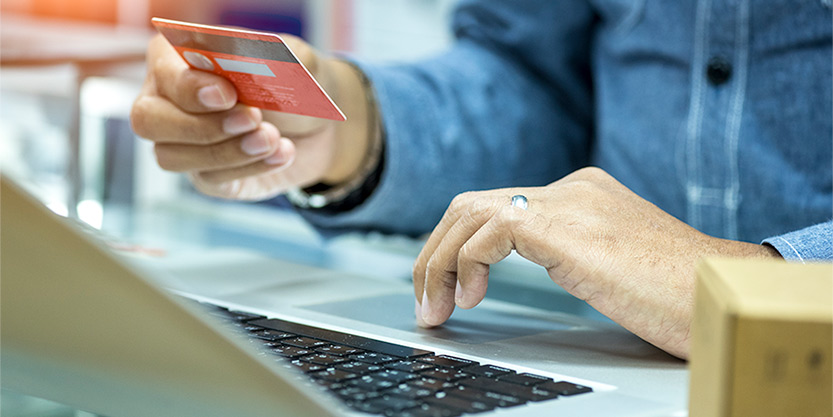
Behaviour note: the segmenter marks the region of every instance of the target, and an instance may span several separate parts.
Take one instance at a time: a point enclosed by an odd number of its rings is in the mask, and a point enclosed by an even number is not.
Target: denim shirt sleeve
[[[767,238],[762,242],[772,246],[787,260],[800,262],[818,260],[830,261],[833,260],[833,221],[828,221],[819,224],[778,236]]]
[[[302,216],[325,233],[346,229],[369,229],[413,235],[428,232],[437,223],[453,197],[462,191],[518,186],[546,185],[586,163],[593,119],[588,52],[594,15],[585,0],[521,0],[509,2],[502,0],[469,1],[463,0],[455,13],[453,28],[457,41],[450,50],[434,58],[410,64],[379,65],[357,62],[373,84],[385,136],[385,167],[376,190],[363,204],[347,212],[331,214],[299,209]]]

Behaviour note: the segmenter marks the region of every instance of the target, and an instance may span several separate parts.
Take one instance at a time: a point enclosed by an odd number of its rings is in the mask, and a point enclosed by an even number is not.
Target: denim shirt
[[[359,63],[373,84],[386,136],[385,167],[378,187],[365,203],[346,213],[301,212],[312,223],[324,229],[365,228],[416,235],[432,230],[454,195],[467,190],[546,185],[587,164],[599,166],[642,197],[708,235],[772,245],[787,259],[833,259],[833,161],[831,17],[830,1],[823,0],[473,0],[460,2],[452,23],[457,42],[445,53],[416,63],[379,65]]]

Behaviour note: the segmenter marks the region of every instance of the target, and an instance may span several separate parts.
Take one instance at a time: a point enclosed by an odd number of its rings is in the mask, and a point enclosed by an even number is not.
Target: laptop
[[[322,269],[234,251],[137,263],[118,255],[82,227],[51,212],[6,177],[0,176],[0,321],[0,382],[3,388],[51,400],[103,416],[452,416],[463,415],[687,416],[687,365],[646,343],[615,324],[488,299],[475,309],[456,311],[449,322],[436,330],[415,327],[412,290],[408,284]]]

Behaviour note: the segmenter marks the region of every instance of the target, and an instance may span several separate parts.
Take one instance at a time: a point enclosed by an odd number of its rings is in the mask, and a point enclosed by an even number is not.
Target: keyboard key
[[[343,362],[335,365],[336,368],[341,369],[345,371],[358,373],[361,374],[367,374],[383,370],[383,366],[362,362],[353,361],[351,362]]]
[[[467,373],[478,376],[482,376],[490,378],[494,378],[503,375],[512,374],[516,373],[515,371],[508,369],[492,365],[480,365],[476,366],[468,367],[465,370]]]
[[[262,350],[266,349],[267,350],[273,347],[279,346],[282,344],[278,341],[255,338],[246,338],[247,342],[253,346],[257,350]]]
[[[434,396],[423,399],[426,403],[440,407],[446,407],[459,410],[465,413],[474,413],[488,411],[495,408],[494,404],[477,400],[473,400],[466,398],[448,395],[444,392],[439,392]]]
[[[520,398],[525,401],[542,401],[552,399],[558,397],[558,393],[554,391],[549,391],[533,386],[514,384],[510,382],[494,381],[482,381],[480,386],[474,387],[485,391],[489,391],[509,395]],[[471,379],[465,379],[458,382],[462,385],[470,386]]]
[[[374,377],[370,375],[365,375],[353,380],[347,382],[348,385],[365,389],[369,391],[379,391],[397,386],[398,384],[382,378]]]
[[[303,356],[312,354],[313,352],[309,350],[300,348],[293,346],[283,345],[279,345],[281,346],[276,346],[269,349],[270,353],[284,357],[295,358]]]
[[[240,329],[248,333],[253,333],[261,331],[262,331],[266,330],[259,326],[246,325],[245,323],[240,323],[244,325],[240,327]]]
[[[275,330],[281,330],[318,339],[330,341],[334,343],[350,346],[370,351],[373,351],[401,358],[412,358],[431,354],[432,352],[396,344],[379,341],[359,336],[342,333],[296,323],[289,322],[277,319],[253,320],[252,324]]]
[[[417,359],[418,361],[431,364],[435,366],[459,369],[474,365],[480,365],[476,362],[460,358],[457,358],[445,355],[429,355]]]
[[[410,385],[406,384],[401,384],[395,388],[384,391],[386,395],[390,395],[403,397],[413,399],[418,399],[432,395],[437,391],[429,388],[423,388]]]
[[[356,378],[360,375],[333,368],[331,368],[318,372],[312,373],[309,375],[315,378],[324,379],[333,382],[341,382],[352,379]]]
[[[526,401],[537,401],[548,398],[553,398],[558,394],[547,391],[535,392],[533,387],[505,382],[482,377],[477,377],[473,378],[463,379],[458,381],[459,384],[476,388],[484,391],[495,392],[521,398]]]
[[[556,392],[558,395],[567,396],[575,395],[594,391],[589,387],[575,384],[564,381],[554,382],[551,381],[537,386],[535,387],[544,390]]]
[[[490,400],[494,403],[499,407],[510,407],[525,404],[527,401],[519,397],[514,396],[507,394],[498,393],[492,392],[485,392],[484,396],[489,400]]]
[[[315,364],[298,359],[288,362],[296,368],[300,369],[302,372],[307,373],[313,372],[320,371],[327,369],[325,366]]]
[[[497,378],[500,381],[508,382],[528,386],[532,386],[540,384],[547,382],[554,382],[551,378],[546,377],[527,373],[522,374],[509,374],[501,376]]]
[[[448,395],[466,398],[473,401],[478,401],[493,405],[497,407],[510,407],[520,405],[526,403],[527,401],[519,397],[498,393],[486,391],[462,385],[444,390]]]
[[[365,353],[357,355],[353,355],[350,357],[352,360],[369,363],[376,364],[381,364],[397,360],[397,358],[387,355],[378,353],[370,352]]]
[[[407,384],[415,387],[432,389],[436,391],[455,386],[454,384],[446,381],[437,379],[431,378],[422,377],[422,378],[409,381]]]
[[[264,330],[251,333],[253,337],[266,340],[279,340],[297,337],[297,335],[295,334],[284,332],[264,329]]]
[[[311,349],[327,345],[328,343],[323,341],[301,336],[302,337],[298,337],[287,339],[282,340],[282,343],[307,349]]]
[[[304,360],[316,364],[330,366],[342,362],[348,361],[348,359],[343,357],[325,354],[314,354],[310,355],[304,356]]]
[[[438,379],[446,381],[455,381],[460,379],[472,377],[465,372],[457,370],[450,368],[438,368],[440,367],[420,372],[423,377]]]
[[[335,394],[343,399],[348,403],[359,402],[363,402],[371,399],[380,397],[382,394],[375,391],[368,391],[359,387],[351,386],[343,388],[334,391]]]
[[[365,353],[363,350],[343,345],[332,345],[320,347],[315,349],[318,352],[341,356],[346,356]]]
[[[422,362],[406,360],[389,363],[384,365],[385,369],[391,369],[403,371],[408,372],[417,372],[422,371],[428,369],[432,369],[435,367],[430,364]]]
[[[400,384],[410,380],[419,378],[419,375],[407,372],[394,370],[386,370],[372,374],[370,376],[382,378],[392,381],[396,384]]]
[[[559,395],[559,393],[555,391],[551,391],[539,388],[538,386],[532,386],[530,392],[531,396],[530,401],[542,401],[557,398]]]

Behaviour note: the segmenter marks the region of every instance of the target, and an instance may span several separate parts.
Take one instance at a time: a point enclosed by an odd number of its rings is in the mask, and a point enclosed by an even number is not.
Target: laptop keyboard
[[[299,370],[311,378],[311,382],[321,386],[339,398],[351,409],[364,413],[389,416],[436,416],[449,417],[490,411],[497,408],[518,406],[527,403],[553,400],[563,396],[569,396],[593,392],[589,387],[530,373],[521,373],[501,367],[400,345],[243,312],[229,310],[212,304],[202,303],[212,315],[225,321],[238,331],[249,336],[248,340],[265,356],[279,358],[282,365]]]

